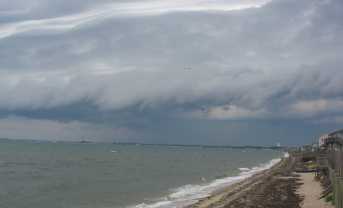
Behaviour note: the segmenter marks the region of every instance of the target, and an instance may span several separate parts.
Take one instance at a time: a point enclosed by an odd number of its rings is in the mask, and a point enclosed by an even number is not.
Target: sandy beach
[[[216,193],[209,197],[200,201],[189,208],[333,208],[333,206],[325,202],[324,199],[319,199],[322,192],[322,188],[319,182],[314,180],[314,173],[294,173],[295,162],[295,158],[291,157],[289,158],[285,158],[279,163],[270,169],[257,174],[220,192]]]
[[[265,208],[279,207],[277,208],[288,207],[299,207],[301,199],[295,192],[296,188],[300,185],[298,176],[293,174],[292,172],[294,164],[294,158],[284,158],[281,162],[272,167],[271,169],[263,171],[243,181],[233,185],[222,191],[200,201],[190,208],[252,208],[258,207]]]

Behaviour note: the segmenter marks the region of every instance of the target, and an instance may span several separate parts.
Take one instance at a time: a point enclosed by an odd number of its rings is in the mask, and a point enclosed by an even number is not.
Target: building
[[[319,147],[323,147],[326,143],[329,138],[329,134],[325,134],[321,136],[320,137],[318,143]]]

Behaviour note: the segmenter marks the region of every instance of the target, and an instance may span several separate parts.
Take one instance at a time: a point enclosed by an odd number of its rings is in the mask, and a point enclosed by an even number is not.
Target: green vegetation
[[[334,205],[335,200],[334,199],[334,195],[332,191],[331,193],[330,193],[325,197],[325,201],[329,203],[330,202]]]

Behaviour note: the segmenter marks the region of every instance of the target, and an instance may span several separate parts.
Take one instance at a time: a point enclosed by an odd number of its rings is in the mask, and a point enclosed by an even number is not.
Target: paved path
[[[303,208],[333,208],[335,207],[330,204],[326,203],[323,199],[319,200],[322,190],[322,188],[319,182],[314,180],[314,173],[301,173],[301,178],[303,185],[301,185],[298,191],[299,194],[304,197],[304,200],[301,206]]]

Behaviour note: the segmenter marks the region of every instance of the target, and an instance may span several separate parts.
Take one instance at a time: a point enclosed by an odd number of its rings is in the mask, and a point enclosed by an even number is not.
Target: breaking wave
[[[182,186],[171,191],[171,192],[168,196],[164,197],[153,203],[147,204],[148,203],[143,203],[133,206],[128,207],[131,208],[181,208],[195,203],[201,199],[209,196],[216,191],[220,190],[224,188],[248,178],[262,171],[270,168],[282,160],[279,158],[277,159],[273,159],[266,163],[261,164],[257,166],[250,168],[239,168],[240,174],[236,176],[232,176],[214,180],[214,181],[208,183],[202,184],[190,184]],[[285,157],[289,156],[286,153],[284,156]]]

